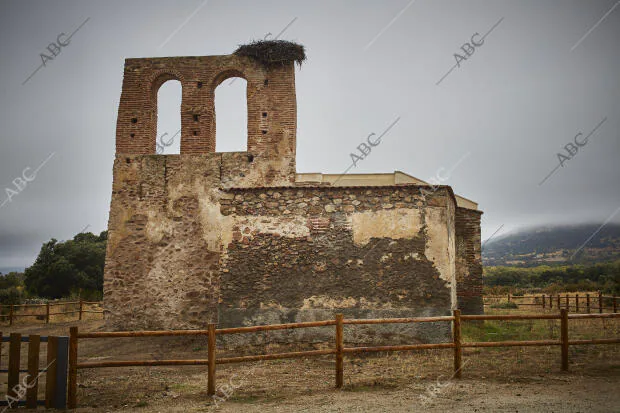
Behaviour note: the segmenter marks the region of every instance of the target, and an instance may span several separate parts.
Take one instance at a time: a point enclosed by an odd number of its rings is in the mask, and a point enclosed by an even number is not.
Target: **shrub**
[[[518,305],[516,303],[512,302],[500,302],[502,303],[497,303],[493,304],[490,306],[491,308],[506,309],[517,309],[518,307]]]
[[[14,305],[21,304],[23,298],[23,294],[18,288],[14,287],[10,287],[8,288],[0,290],[0,303],[4,305]]]

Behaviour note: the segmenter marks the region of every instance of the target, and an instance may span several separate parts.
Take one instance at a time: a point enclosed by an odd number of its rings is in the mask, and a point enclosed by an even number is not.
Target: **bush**
[[[0,304],[6,305],[21,304],[24,298],[23,278],[24,278],[22,273],[12,272],[5,275],[0,274]]]
[[[10,288],[0,289],[0,303],[4,305],[14,305],[21,304],[23,298],[23,294],[18,288],[14,287],[8,287]]]
[[[490,306],[491,308],[506,309],[517,309],[518,307],[518,305],[516,303],[512,302],[503,302],[501,303],[497,303],[493,304]]]

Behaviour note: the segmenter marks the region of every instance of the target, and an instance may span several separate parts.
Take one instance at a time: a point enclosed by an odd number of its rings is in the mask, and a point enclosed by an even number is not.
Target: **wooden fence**
[[[9,337],[4,337],[0,331],[0,343],[9,342],[9,352],[8,369],[0,369],[0,372],[8,373],[6,400],[0,400],[0,406],[7,406],[11,408],[16,408],[21,405],[36,409],[38,405],[43,405],[47,408],[54,408],[65,409],[67,404],[67,390],[68,358],[69,337],[64,336],[41,336],[37,335],[23,336],[19,333],[11,333]],[[21,369],[21,346],[24,342],[28,343],[27,369]],[[44,400],[38,400],[39,379],[45,372],[45,396]],[[46,343],[46,365],[42,370],[39,366],[41,343]],[[29,374],[20,381],[20,373],[27,373]],[[25,394],[26,400],[21,400]]]
[[[45,304],[27,304],[5,305],[0,305],[0,321],[4,321],[8,320],[10,326],[20,318],[35,317],[39,319],[44,319],[47,325],[50,321],[50,317],[56,315],[78,314],[78,320],[82,320],[84,314],[91,313],[103,314],[103,310],[89,310],[84,308],[85,305],[101,305],[101,302],[96,301],[94,302],[79,300],[80,301],[53,302],[49,302]],[[54,312],[52,308],[56,306],[74,306],[75,310],[67,311],[58,311]],[[27,310],[32,308],[33,309],[41,309],[41,311],[33,313],[26,314]],[[7,307],[9,309],[8,314],[2,314]],[[20,313],[15,310],[21,310],[21,313]]]
[[[576,313],[590,313],[595,312],[602,313],[608,310],[614,313],[618,313],[618,303],[617,296],[604,296],[601,292],[592,294],[588,293],[584,294],[570,294],[566,293],[553,295],[554,294],[528,295],[514,295],[510,294],[499,296],[484,296],[485,306],[490,306],[504,302],[511,302],[519,306],[533,306],[551,310],[563,308]],[[522,302],[528,300],[531,302]]]
[[[503,302],[512,302],[519,306],[537,307],[550,310],[562,308],[567,308],[570,312],[583,313],[595,312],[602,313],[607,310],[614,313],[618,312],[618,301],[616,296],[606,296],[599,293],[588,294],[571,294],[566,293],[553,295],[542,294],[538,295],[494,295],[484,296],[485,306],[489,306]],[[51,322],[51,316],[60,315],[77,314],[77,320],[81,321],[85,313],[104,314],[104,310],[85,309],[85,306],[97,305],[102,308],[102,301],[81,301],[53,302],[41,304],[0,305],[0,322],[7,321],[9,325],[13,325],[18,319],[34,317],[43,320],[47,324]],[[54,306],[73,305],[75,309],[70,311],[53,311]],[[29,308],[42,309],[38,312],[25,314]],[[4,314],[6,308],[8,313]]]
[[[527,346],[552,346],[556,345],[561,347],[561,370],[568,371],[568,350],[570,345],[599,344],[611,344],[620,343],[620,337],[614,338],[583,340],[569,340],[568,334],[569,320],[574,319],[601,318],[620,318],[620,314],[615,313],[597,314],[568,314],[567,309],[561,309],[559,314],[503,315],[461,315],[459,310],[454,310],[452,316],[382,319],[344,319],[343,314],[337,314],[334,320],[217,329],[215,324],[209,324],[207,330],[134,331],[80,333],[77,327],[70,327],[69,350],[68,396],[68,408],[77,408],[77,370],[82,369],[138,366],[161,366],[206,365],[208,378],[207,392],[210,396],[215,394],[215,373],[217,365],[268,360],[331,355],[335,356],[335,387],[342,388],[344,381],[344,355],[349,354],[379,352],[408,351],[430,349],[452,349],[454,356],[454,377],[460,378],[462,374],[462,348]],[[78,362],[79,339],[100,339],[116,337],[163,337],[166,336],[208,336],[207,359],[128,360],[112,361]],[[335,347],[330,349],[219,358],[216,358],[216,335],[255,333],[255,332],[318,327],[335,326]],[[344,347],[344,325],[359,325],[399,323],[423,323],[426,322],[450,322],[452,326],[452,341],[439,343],[354,347]],[[476,342],[463,342],[461,336],[461,323],[470,320],[561,320],[560,340]]]

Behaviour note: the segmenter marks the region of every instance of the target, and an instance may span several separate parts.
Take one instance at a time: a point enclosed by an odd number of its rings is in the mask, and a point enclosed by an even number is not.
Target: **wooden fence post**
[[[590,313],[591,311],[590,294],[588,294],[590,293],[586,294],[586,303],[587,313]]]
[[[83,301],[80,297],[79,306],[79,321],[83,320],[82,319],[83,309]]]
[[[49,324],[50,320],[50,307],[49,300],[46,304],[46,324]]]
[[[207,394],[211,396],[215,395],[215,382],[216,360],[215,362],[216,354],[216,339],[215,324],[210,323],[208,326],[208,389]]]
[[[511,300],[511,295],[512,294],[508,293],[508,302],[512,301]]]
[[[336,334],[335,338],[336,342],[336,388],[342,388],[344,380],[343,375],[343,349],[344,345],[343,330],[343,314],[336,314]]]
[[[566,308],[569,312],[570,310],[570,301],[569,294],[566,294]]]
[[[57,370],[56,364],[57,366],[56,360],[58,345],[58,338],[54,336],[48,336],[47,349],[47,365],[46,378],[45,401],[45,407],[50,408],[55,407],[55,398]]]
[[[544,293],[542,296],[542,303],[543,311],[546,307],[546,299]]]
[[[78,326],[70,327],[69,350],[69,366],[68,389],[68,408],[73,409],[77,408],[77,371],[78,349]]]
[[[561,309],[561,367],[562,371],[568,371],[568,352],[569,348],[568,339],[568,310],[564,309]]]
[[[454,321],[453,322],[453,331],[454,353],[454,378],[461,378],[462,374],[462,359],[461,336],[461,325],[460,310],[456,309],[458,310],[453,310]]]
[[[19,379],[20,361],[21,339],[21,333],[11,333],[10,337],[9,358],[8,367],[7,394],[7,400],[10,400],[11,408],[18,408],[17,401],[19,400],[18,389]]]
[[[561,307],[561,299],[560,294],[558,294],[557,299],[557,306],[559,310]]]
[[[552,309],[553,309],[553,298],[551,294],[550,293],[549,300],[549,308]]]
[[[36,409],[37,407],[38,384],[39,372],[39,362],[40,340],[40,335],[29,335],[28,358],[28,373],[26,397],[26,407],[30,409]]]
[[[617,298],[615,294],[613,297],[613,312],[616,313],[617,311]]]
[[[14,309],[14,305],[11,305],[10,309],[9,318],[9,325],[11,326],[13,325]]]
[[[599,313],[603,313],[603,303],[602,294],[599,290]]]
[[[579,313],[579,296],[577,293],[575,296],[575,312],[578,313]]]

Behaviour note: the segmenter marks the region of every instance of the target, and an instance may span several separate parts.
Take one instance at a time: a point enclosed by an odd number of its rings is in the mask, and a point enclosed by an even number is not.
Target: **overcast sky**
[[[396,169],[428,181],[435,175],[440,183],[451,185],[456,193],[478,202],[484,213],[483,238],[491,236],[501,225],[503,233],[525,226],[544,224],[620,221],[620,47],[620,0],[514,0],[266,1],[184,0],[62,1],[0,0],[0,204],[0,268],[30,266],[43,243],[51,238],[68,239],[84,229],[97,233],[106,229],[110,203],[116,122],[125,58],[231,54],[240,43],[275,37],[304,44],[309,59],[296,73],[298,113],[297,172],[341,173],[351,165],[350,155],[371,132],[379,135],[398,119],[370,154],[349,173],[392,172]],[[225,82],[216,90],[218,152],[245,149],[245,81]],[[159,136],[165,134],[166,153],[176,150],[180,88],[171,81],[161,88]],[[60,40],[64,45],[54,54],[45,48]],[[51,57],[42,65],[41,53]],[[560,167],[558,152],[566,156]]]

